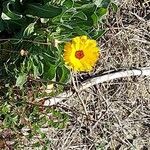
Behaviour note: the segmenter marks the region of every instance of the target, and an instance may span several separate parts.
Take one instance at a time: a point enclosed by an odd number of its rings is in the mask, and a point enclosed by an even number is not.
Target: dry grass
[[[150,146],[150,78],[146,77],[134,77],[129,78],[124,78],[115,80],[94,86],[79,93],[59,105],[62,110],[69,114],[70,120],[66,128],[62,130],[55,130],[49,129],[49,135],[52,142],[52,149],[57,150],[130,150],[147,150]],[[90,76],[97,75],[108,72],[115,71],[122,69],[138,68],[143,67],[150,67],[150,20],[149,22],[150,4],[144,1],[141,5],[139,1],[127,0],[125,1],[120,1],[121,6],[116,15],[111,13],[107,19],[108,32],[100,42],[101,48],[101,57],[95,69],[94,73],[78,75],[78,79],[83,80]]]

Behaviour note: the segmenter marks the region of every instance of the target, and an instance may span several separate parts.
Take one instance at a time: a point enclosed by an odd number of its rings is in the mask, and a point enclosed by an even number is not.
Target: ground
[[[53,145],[52,149],[71,150],[123,150],[135,149],[136,150],[148,150],[150,146],[150,78],[145,76],[143,77],[138,76],[136,77],[124,78],[118,79],[94,86],[79,93],[60,104],[60,108],[70,116],[70,120],[66,128],[62,130],[56,131],[49,130]],[[114,71],[145,67],[150,67],[150,24],[149,20],[150,6],[149,2],[128,0],[117,2],[120,6],[117,13],[110,13],[107,18],[107,25],[108,30],[104,37],[99,42],[101,51],[101,55],[97,65],[94,71],[88,75],[86,74],[74,74],[74,77],[78,77],[81,81],[88,77]]]
[[[150,76],[135,76],[137,77],[122,78],[113,80],[92,86],[81,92],[79,92],[69,98],[67,98],[56,106],[58,108],[69,116],[69,120],[65,128],[59,129],[49,128],[45,129],[49,139],[52,141],[50,149],[55,150],[148,150],[150,146]],[[127,70],[135,68],[139,69],[145,67],[150,67],[150,1],[138,0],[118,0],[117,2],[119,7],[117,13],[110,11],[106,19],[106,24],[103,25],[107,28],[106,34],[99,40],[100,53],[100,57],[94,69],[91,73],[73,73],[71,78],[75,78],[75,84],[77,84],[95,76],[99,76],[106,73],[122,70]],[[26,150],[31,148],[29,142],[24,148]],[[0,140],[0,144],[4,144]]]

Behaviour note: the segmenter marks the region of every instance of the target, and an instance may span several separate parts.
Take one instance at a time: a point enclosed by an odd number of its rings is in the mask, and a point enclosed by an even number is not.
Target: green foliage
[[[10,40],[12,51],[19,51],[23,50],[28,54],[15,55],[12,56],[7,65],[9,66],[9,63],[12,63],[11,68],[11,73],[14,66],[16,81],[16,86],[23,87],[27,80],[27,76],[32,74],[34,78],[41,77],[45,79],[53,80],[59,82],[67,82],[69,79],[69,70],[65,66],[62,57],[63,47],[63,43],[71,38],[75,36],[82,35],[86,35],[94,39],[98,39],[105,33],[105,29],[101,28],[101,23],[102,25],[104,17],[108,12],[109,5],[115,10],[117,9],[116,5],[109,0],[86,0],[82,1],[66,0],[61,1],[41,0],[36,1],[34,0],[9,0],[5,1],[1,1],[0,10],[1,10],[0,27],[0,36]],[[56,40],[59,41],[58,47],[56,41]]]
[[[59,93],[63,90],[63,85],[67,84],[70,78],[70,70],[66,67],[62,56],[63,52],[64,43],[76,36],[81,35],[86,35],[97,40],[106,32],[106,28],[102,28],[107,14],[110,7],[115,11],[117,11],[117,6],[110,0],[36,0],[1,0],[0,5],[0,70],[7,79],[4,83],[4,88],[7,94],[3,95],[3,99],[0,102],[0,121],[2,121],[1,129],[9,129],[13,130],[15,143],[14,146],[15,149],[21,149],[18,136],[19,137],[24,127],[29,129],[29,130],[27,135],[23,135],[29,140],[38,135],[39,135],[42,140],[42,148],[45,149],[47,145],[51,143],[47,138],[45,133],[42,132],[41,128],[46,125],[46,127],[52,127],[58,129],[64,128],[68,121],[69,117],[57,108],[43,108],[41,101],[37,101],[34,99],[46,96],[53,96]],[[54,87],[49,95],[44,90],[49,83],[55,83]],[[41,141],[36,140],[32,146],[37,147],[41,146]]]
[[[19,101],[12,101],[1,103],[0,108],[0,115],[1,125],[0,134],[4,130],[8,130],[12,132],[10,134],[13,145],[9,145],[15,149],[19,149],[26,143],[22,143],[18,137],[22,136],[25,139],[30,142],[28,144],[32,147],[37,147],[44,148],[50,147],[51,141],[49,141],[46,131],[43,130],[48,127],[51,128],[61,129],[66,127],[67,123],[68,123],[69,117],[67,114],[63,113],[58,109],[50,108],[44,108],[40,106],[36,105],[31,105],[23,100],[16,99]],[[38,139],[36,138],[38,135]]]

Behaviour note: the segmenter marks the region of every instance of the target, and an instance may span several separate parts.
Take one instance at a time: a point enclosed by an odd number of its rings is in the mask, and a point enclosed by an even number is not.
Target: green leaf
[[[99,7],[101,4],[102,0],[95,0],[94,2],[97,7]]]
[[[87,16],[81,11],[72,16],[75,18],[75,17],[79,18],[83,20],[87,20]]]
[[[32,35],[30,34],[34,32],[35,22],[30,24],[26,27],[26,28],[23,33],[23,36],[27,36]]]
[[[74,11],[70,11],[66,10],[68,11],[64,12],[60,19],[61,22],[68,21],[70,21],[73,16],[76,12]]]
[[[28,72],[32,72],[34,76],[34,78],[38,78],[37,77],[42,75],[44,71],[44,65],[42,61],[43,57],[39,55],[35,55],[34,53],[34,55],[32,54],[29,58],[27,64],[27,70]]]
[[[43,49],[43,52],[41,54],[43,58],[45,63],[50,63],[54,65],[56,65],[59,61],[59,56],[60,58],[59,51],[56,47],[55,47],[51,45],[51,46],[46,47],[48,48]],[[44,51],[45,49],[45,53]]]
[[[44,71],[44,66],[41,59],[42,59],[44,58],[40,55],[33,55],[33,68],[35,77],[42,75]],[[35,69],[35,70],[34,71],[34,69]]]
[[[92,13],[94,14],[91,16],[93,20],[93,25],[97,26],[99,21],[99,18],[96,13]]]
[[[39,61],[38,67],[39,75],[42,75],[44,71],[44,65],[42,61]]]
[[[78,35],[88,35],[88,33],[83,29],[78,26],[74,29],[75,31]]]
[[[72,0],[65,0],[62,5],[66,7],[66,9],[69,9],[73,7],[74,3],[74,1]]]
[[[60,67],[57,67],[56,74],[56,80],[61,83],[65,83],[69,80],[70,76],[70,72],[69,69],[64,66]]]
[[[48,67],[46,71],[45,69],[44,76],[44,77],[50,80],[54,79],[56,72],[56,65],[50,64],[49,63],[49,67]]]
[[[52,18],[57,16],[61,14],[62,10],[63,9],[52,5],[51,5],[48,3],[44,5],[38,4],[34,3],[36,4],[28,4],[27,7],[26,13],[30,15],[39,17],[44,18]]]
[[[45,24],[48,23],[49,19],[47,18],[40,18],[41,23]]]
[[[7,101],[5,104],[0,107],[1,109],[0,113],[1,112],[3,114],[8,114],[10,111],[10,106],[11,105],[7,104]]]
[[[87,20],[83,20],[79,18],[74,18],[73,21],[71,21],[69,22],[72,27],[74,28],[78,27],[77,26],[86,31],[86,30],[90,29],[93,25],[93,21],[91,17],[88,17]]]
[[[93,8],[94,4],[92,3],[88,3],[90,4],[85,4],[80,7],[75,8],[78,10],[78,9],[87,10],[91,8]]]
[[[21,88],[22,88],[25,83],[26,83],[27,79],[27,74],[23,73],[20,73],[16,81],[16,86],[17,86]]]
[[[65,23],[61,24],[61,27],[64,27],[68,29],[73,29],[73,27],[68,24],[63,24]]]
[[[34,78],[36,78],[40,75],[38,66],[34,65],[33,66],[33,72]]]
[[[97,9],[96,13],[99,18],[100,18],[106,14],[108,10],[106,9],[108,8],[100,7],[101,8]]]
[[[90,4],[85,4],[80,7],[76,7],[77,12],[78,11],[81,10],[83,12],[88,16],[92,15],[96,9],[96,5],[92,3],[88,3]]]
[[[101,7],[108,8],[108,7],[111,2],[111,0],[95,0],[94,2],[97,7]]]
[[[10,19],[15,20],[23,19],[22,18],[23,16],[22,15],[17,13],[17,12],[14,11],[16,10],[12,11],[11,9],[11,5],[12,7],[15,3],[12,1],[7,1],[3,3],[3,10],[1,16],[2,19],[5,20],[12,20]]]

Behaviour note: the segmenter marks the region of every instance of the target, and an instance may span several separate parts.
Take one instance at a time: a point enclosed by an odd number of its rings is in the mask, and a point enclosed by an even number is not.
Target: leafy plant
[[[4,83],[4,88],[7,94],[3,96],[0,107],[0,120],[2,120],[2,129],[10,128],[13,132],[14,139],[17,139],[14,144],[16,148],[20,148],[19,137],[25,135],[20,135],[24,127],[30,129],[25,138],[30,139],[35,136],[40,135],[43,140],[43,147],[51,141],[46,140],[46,135],[41,131],[41,127],[46,124],[48,126],[54,127],[59,129],[65,127],[69,117],[58,109],[45,108],[43,110],[41,102],[34,100],[38,97],[42,97],[46,93],[44,90],[48,84],[56,83],[52,91],[49,96],[53,96],[63,90],[64,85],[70,80],[70,70],[65,65],[62,55],[63,55],[64,43],[76,36],[85,35],[96,40],[100,38],[106,31],[106,29],[102,28],[107,14],[110,7],[115,11],[117,10],[117,6],[110,0],[36,0],[0,0],[0,58],[0,73],[2,72],[3,77],[7,77]],[[38,147],[41,142],[40,140],[34,143],[33,146]],[[47,115],[49,113],[53,114],[51,118]]]
[[[82,35],[86,35],[94,39],[98,39],[105,33],[105,29],[101,28],[104,16],[107,14],[110,3],[115,8],[113,3],[109,0],[99,0],[91,1],[93,0],[78,1],[68,0],[58,1],[40,0],[36,1],[32,0],[9,0],[5,1],[1,1],[1,14],[0,23],[1,43],[9,39],[11,46],[11,51],[24,51],[24,54],[12,56],[14,58],[15,56],[15,63],[13,58],[7,63],[8,67],[13,60],[14,67],[17,72],[16,77],[17,77],[17,81],[16,85],[22,87],[26,83],[28,74],[33,74],[34,78],[40,77],[64,83],[68,81],[69,77],[69,70],[65,66],[62,57],[63,47],[63,43],[71,38],[75,36]]]

